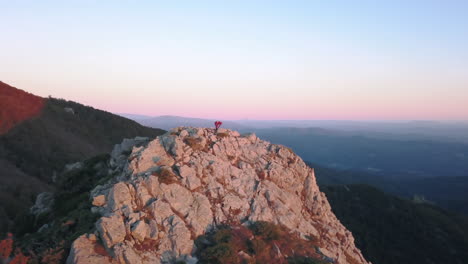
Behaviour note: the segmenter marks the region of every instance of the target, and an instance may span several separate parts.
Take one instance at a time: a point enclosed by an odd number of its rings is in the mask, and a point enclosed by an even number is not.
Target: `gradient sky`
[[[468,1],[384,1],[317,1],[42,1],[0,0],[0,80],[38,95],[58,97],[76,101],[112,112],[152,115],[177,115],[193,117],[228,119],[323,119],[396,120],[417,119],[468,120]]]

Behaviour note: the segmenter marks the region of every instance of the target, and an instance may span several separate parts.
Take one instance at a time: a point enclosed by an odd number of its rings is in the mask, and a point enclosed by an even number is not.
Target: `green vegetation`
[[[198,237],[195,242],[197,247],[196,255],[199,257],[200,263],[216,264],[245,263],[271,263],[318,264],[329,263],[320,259],[324,258],[317,251],[314,242],[303,240],[295,235],[289,233],[284,227],[266,222],[254,222],[248,227],[236,225],[234,226],[220,226],[214,231],[205,235]]]
[[[422,178],[395,179],[383,177],[380,175],[350,170],[341,170],[333,169],[306,162],[311,167],[315,169],[318,185],[363,184],[367,184],[378,188],[388,193],[410,199],[418,196],[428,203],[432,203],[442,207],[468,216],[468,176],[463,176],[453,177],[449,176]]]
[[[460,264],[465,263],[468,258],[468,218],[454,214],[429,204],[421,204],[386,194],[372,187],[364,185],[347,185],[345,186],[320,186],[321,190],[325,192],[335,214],[340,220],[354,235],[357,247],[361,249],[364,255],[370,262],[383,264],[400,263],[443,263]]]
[[[50,98],[46,103],[44,110],[39,117],[29,120],[14,128],[8,133],[0,138],[0,142],[5,146],[7,156],[6,158],[27,174],[34,175],[45,181],[50,181],[53,174],[61,172],[65,164],[77,161],[97,155],[110,152],[115,144],[119,143],[125,138],[131,138],[138,136],[156,137],[165,131],[162,130],[144,127],[133,121],[116,115],[79,104],[74,102]],[[63,109],[71,107],[75,113],[68,113]]]
[[[294,258],[289,258],[288,261],[289,264],[322,264],[327,262],[319,261],[319,260],[307,257],[292,257]]]
[[[52,249],[62,255],[55,256],[55,258],[62,259],[67,255],[72,242],[81,235],[93,231],[94,225],[99,216],[91,212],[90,191],[100,183],[108,180],[113,175],[107,175],[108,167],[109,155],[100,155],[85,161],[83,168],[70,171],[60,176],[56,187],[57,191],[54,195],[55,202],[51,211],[37,216],[26,214],[18,218],[18,223],[15,227],[15,232],[19,238],[18,241],[20,247],[26,252],[32,253],[32,258],[37,260],[50,256]],[[42,227],[41,233],[37,231]]]
[[[279,226],[273,224],[268,222],[263,221],[259,221],[254,223],[250,226],[250,228],[255,235],[263,238],[268,241],[274,240],[278,240],[280,238],[282,231]]]
[[[42,113],[38,116],[20,123],[7,133],[0,136],[0,235],[10,229],[15,217],[33,205],[37,193],[54,190],[53,175],[58,175],[62,172],[65,165],[105,153],[109,153],[115,144],[119,143],[125,138],[133,138],[137,136],[144,136],[153,138],[165,132],[163,130],[144,127],[133,121],[122,117],[73,102],[59,99],[49,98],[46,102]],[[64,108],[72,108],[74,113],[67,112]]]

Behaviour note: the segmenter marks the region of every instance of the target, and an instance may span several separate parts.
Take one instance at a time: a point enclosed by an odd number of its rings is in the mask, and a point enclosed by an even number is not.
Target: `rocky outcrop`
[[[50,212],[54,203],[54,198],[53,193],[48,192],[44,192],[37,195],[35,203],[30,209],[30,213],[36,215],[38,215],[44,213]]]
[[[221,224],[246,224],[257,221],[266,221],[285,226],[290,232],[298,234],[302,239],[319,241],[320,246],[317,250],[329,259],[341,264],[350,263],[367,263],[355,245],[353,236],[335,217],[325,196],[318,188],[313,170],[288,148],[261,140],[253,134],[241,135],[235,131],[220,129],[216,135],[213,128],[175,128],[145,145],[131,148],[129,141],[114,149],[112,165],[119,176],[107,184],[96,187],[92,194],[93,211],[98,212],[103,216],[96,222],[96,240],[90,239],[88,234],[79,238],[73,244],[68,263],[93,263],[89,258],[109,261],[104,263],[172,263],[179,260],[196,264],[194,239]],[[105,248],[107,255],[92,253],[97,243]],[[131,149],[125,159],[123,153]]]

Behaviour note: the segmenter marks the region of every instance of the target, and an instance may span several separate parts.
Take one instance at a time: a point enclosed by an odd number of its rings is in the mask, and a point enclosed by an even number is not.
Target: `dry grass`
[[[56,264],[64,263],[65,260],[68,254],[65,253],[65,249],[61,246],[53,249],[49,249],[45,251],[43,256],[41,260],[41,263]],[[105,253],[105,250],[102,245],[101,247],[102,247],[104,251]]]
[[[157,250],[159,242],[159,241],[146,238],[143,242],[139,243],[137,243],[133,246],[139,251],[153,251]]]
[[[264,180],[266,177],[266,172],[263,170],[257,170],[257,174],[260,180]]]
[[[178,183],[179,181],[177,175],[174,174],[171,169],[166,168],[162,168],[161,170],[155,173],[153,173],[153,175],[158,177],[159,181],[160,182],[168,185],[174,183]]]
[[[284,148],[292,154],[294,154],[294,152],[291,148],[284,146]]]
[[[204,263],[270,263],[274,264],[297,263],[324,263],[320,260],[322,256],[316,252],[316,244],[312,241],[307,241],[299,238],[297,235],[289,233],[285,227],[265,222],[256,222],[249,228],[240,225],[222,226],[216,231],[205,235],[195,241],[198,247],[197,254]],[[248,254],[247,256],[237,254],[241,251]],[[283,254],[278,256],[278,250]],[[207,240],[211,243],[202,243]]]
[[[224,132],[219,132],[221,133],[217,133],[217,137],[222,138],[230,137],[229,136],[229,134]]]
[[[190,137],[186,137],[184,140],[185,143],[190,146],[193,150],[197,151],[205,149],[203,148],[205,147],[201,144],[202,140],[201,138]]]

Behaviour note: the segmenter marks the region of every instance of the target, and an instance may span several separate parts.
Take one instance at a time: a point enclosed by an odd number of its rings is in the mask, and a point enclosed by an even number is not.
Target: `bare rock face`
[[[110,257],[101,245],[98,244],[96,236],[93,234],[90,235],[83,235],[76,239],[73,244],[72,248],[66,262],[68,264],[76,263],[99,264],[114,264],[119,263]]]
[[[253,134],[241,136],[238,132],[222,129],[215,134],[214,129],[181,127],[174,129],[150,142],[146,147],[134,147],[128,159],[122,159],[122,155],[114,155],[114,167],[122,171],[118,180],[96,188],[92,193],[93,210],[103,215],[96,224],[98,239],[92,242],[85,235],[77,239],[73,245],[67,263],[95,263],[93,259],[101,259],[103,263],[173,263],[180,260],[196,264],[194,239],[221,224],[247,224],[254,221],[267,221],[282,225],[303,238],[319,241],[321,246],[318,250],[336,263],[368,263],[354,244],[354,237],[335,217],[325,196],[318,188],[313,170],[288,148],[260,140]],[[96,244],[103,245],[109,257],[93,253]],[[130,148],[126,141],[125,149]]]
[[[39,214],[48,212],[52,210],[52,207],[54,203],[54,197],[52,193],[48,192],[43,192],[38,195],[36,199],[35,204],[30,209],[30,213],[35,215],[39,215]]]

